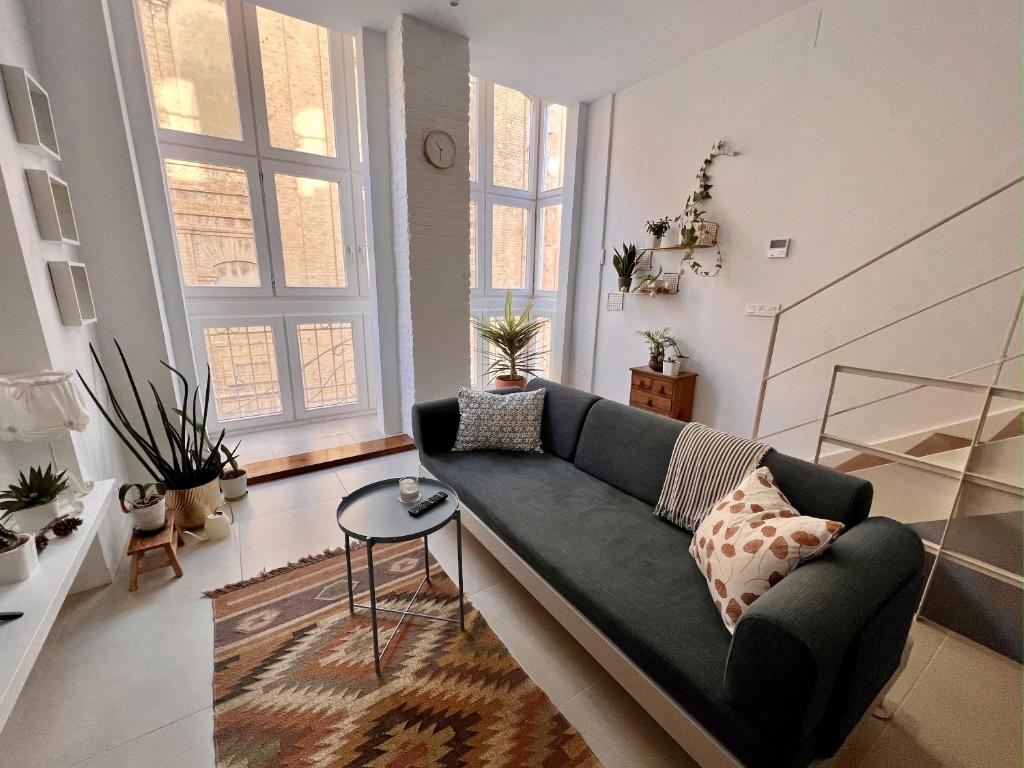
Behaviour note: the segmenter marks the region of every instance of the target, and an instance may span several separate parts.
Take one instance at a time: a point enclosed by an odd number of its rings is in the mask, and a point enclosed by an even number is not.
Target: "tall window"
[[[210,364],[217,421],[242,426],[279,422],[370,408],[366,357],[369,274],[361,134],[358,110],[358,48],[355,39],[241,0],[135,0],[141,43],[145,54],[182,279],[199,370]]]
[[[551,365],[551,345],[564,240],[562,217],[566,159],[565,154],[568,111],[565,106],[536,99],[512,88],[471,78],[470,117],[470,237],[471,313],[484,319],[501,311],[506,290],[512,290],[516,308],[522,308],[534,297],[535,315],[547,321],[536,348],[548,351],[538,375],[557,376]],[[486,387],[483,341],[471,333],[473,384]]]

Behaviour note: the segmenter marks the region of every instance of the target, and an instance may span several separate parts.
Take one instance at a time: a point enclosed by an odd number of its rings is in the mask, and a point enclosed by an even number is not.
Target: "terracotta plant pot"
[[[236,470],[230,469],[221,474],[220,480],[220,487],[226,501],[235,501],[244,498],[247,494],[247,474],[245,469],[240,469]]]
[[[508,388],[513,388],[521,390],[525,390],[527,381],[525,377],[519,376],[514,378],[507,375],[499,375],[495,380],[495,388],[501,389]]]
[[[0,553],[0,586],[16,583],[28,579],[38,567],[38,555],[34,540],[34,536],[29,534],[20,534],[21,544],[12,550]]]
[[[207,518],[220,505],[220,494],[219,479],[216,477],[203,485],[187,489],[175,490],[167,490],[166,499],[168,512],[177,515],[176,520],[181,527],[187,529],[204,527]]]

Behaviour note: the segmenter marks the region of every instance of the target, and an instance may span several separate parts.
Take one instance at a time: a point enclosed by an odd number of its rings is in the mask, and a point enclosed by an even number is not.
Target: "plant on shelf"
[[[38,564],[38,553],[35,546],[29,546],[34,539],[32,535],[18,532],[0,523],[0,586],[11,584],[28,579]]]
[[[31,467],[27,477],[23,472],[19,473],[17,483],[9,485],[7,489],[0,493],[0,520],[16,520],[21,530],[37,530],[47,522],[57,516],[57,498],[68,488],[68,482],[65,478],[66,470],[59,473],[55,473],[51,464],[45,470],[41,467]]]
[[[657,271],[638,276],[637,286],[631,291],[635,293],[642,293],[653,294],[658,292],[658,282],[664,270],[660,266]]]
[[[663,329],[637,331],[637,334],[644,338],[649,348],[649,367],[653,370],[661,373],[665,359],[674,360],[678,357],[685,357],[678,345],[678,341],[670,334],[671,329],[667,327]],[[676,355],[666,358],[666,350],[673,350]]]
[[[703,277],[716,277],[722,267],[721,253],[717,246],[718,223],[704,219],[707,212],[697,204],[711,199],[711,185],[708,171],[716,157],[723,156],[736,156],[737,152],[728,148],[724,141],[720,140],[714,144],[710,153],[703,161],[696,176],[697,188],[687,197],[683,212],[673,219],[680,224],[680,245],[688,251],[681,260],[697,275]],[[703,247],[716,247],[716,259],[713,268],[706,268],[694,258],[694,249]]]
[[[167,487],[167,507],[178,512],[178,522],[185,528],[202,527],[207,517],[220,502],[218,479],[227,461],[220,450],[225,437],[223,429],[215,441],[209,440],[206,427],[209,415],[211,388],[209,366],[202,402],[198,387],[193,389],[182,373],[164,361],[159,362],[180,381],[182,394],[181,408],[167,407],[154,384],[148,381],[156,410],[156,417],[147,412],[130,366],[116,338],[115,345],[138,411],[138,417],[130,416],[113,392],[108,375],[92,345],[90,351],[106,388],[109,405],[105,407],[79,370],[78,376],[90,397],[115,433],[152,478]],[[189,413],[189,419],[175,418],[175,410]]]
[[[141,532],[150,532],[162,529],[166,522],[166,486],[161,482],[154,483],[131,483],[123,484],[119,490],[119,499],[122,511],[132,517],[133,527]]]
[[[535,300],[530,300],[525,309],[517,316],[513,308],[511,291],[507,291],[503,316],[486,319],[474,318],[472,323],[488,346],[485,353],[490,364],[485,373],[494,374],[497,388],[511,387],[525,389],[526,379],[524,374],[535,375],[540,369],[538,365],[540,358],[548,351],[534,348],[534,341],[545,324],[545,320],[530,320]]]
[[[638,251],[636,245],[632,243],[623,243],[621,254],[618,249],[614,249],[612,263],[618,277],[618,287],[620,292],[629,292],[632,284],[633,277],[637,270],[638,260]]]
[[[645,229],[649,236],[648,247],[653,248],[657,248],[661,247],[663,239],[671,227],[671,220],[667,217],[654,220],[648,220],[645,225]]]

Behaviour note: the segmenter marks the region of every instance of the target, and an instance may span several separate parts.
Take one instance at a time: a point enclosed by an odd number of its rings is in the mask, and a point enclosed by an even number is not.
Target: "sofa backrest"
[[[526,390],[531,391],[542,388],[546,390],[541,429],[541,440],[543,449],[567,461],[573,461],[576,453],[577,445],[585,420],[590,409],[601,398],[589,393],[540,378],[530,380]]]
[[[589,410],[577,445],[575,463],[578,468],[653,506],[657,502],[677,437],[683,426],[682,422],[601,398]],[[782,454],[771,450],[761,464],[770,469],[777,483],[797,511],[802,514],[840,521],[850,528],[867,517],[872,501],[872,485],[865,480]]]

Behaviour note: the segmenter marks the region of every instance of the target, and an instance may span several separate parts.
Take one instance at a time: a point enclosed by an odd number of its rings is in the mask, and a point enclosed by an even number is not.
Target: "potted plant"
[[[661,248],[663,239],[671,227],[671,220],[667,217],[654,220],[648,220],[645,225],[645,229],[648,235],[648,248]]]
[[[676,362],[681,358],[686,359],[679,348],[677,340],[670,333],[670,328],[639,331],[636,333],[643,337],[648,344],[650,356],[648,364],[651,369],[657,372],[662,372],[664,363],[669,360]],[[675,354],[669,357],[666,353],[670,348]],[[670,370],[665,372],[672,373],[678,373],[678,366],[674,371]]]
[[[476,318],[472,320],[474,326],[488,346],[486,354],[490,363],[486,373],[496,374],[495,383],[498,388],[514,387],[524,390],[526,383],[525,374],[534,375],[539,369],[536,364],[547,351],[533,348],[534,341],[544,325],[544,320],[531,320],[530,315],[534,306],[534,299],[530,300],[524,311],[517,316],[513,310],[511,291],[507,291],[503,316],[487,320]]]
[[[673,219],[679,224],[679,245],[688,251],[682,260],[696,275],[703,277],[714,277],[719,273],[722,265],[721,254],[717,249],[717,235],[719,227],[717,222],[705,220],[705,216],[707,212],[698,206],[700,202],[711,199],[710,189],[712,188],[708,171],[715,158],[722,156],[735,156],[738,152],[728,149],[723,141],[719,140],[713,146],[711,151],[701,164],[697,176],[697,189],[687,197],[683,213]],[[715,247],[717,252],[716,263],[712,269],[707,269],[694,258],[693,252],[696,248]]]
[[[105,385],[109,405],[105,407],[79,370],[78,376],[88,394],[115,433],[155,481],[165,485],[167,511],[176,513],[178,524],[185,528],[203,527],[207,517],[220,503],[219,477],[227,461],[220,452],[226,433],[222,430],[215,441],[208,439],[206,427],[209,413],[211,390],[209,366],[202,402],[198,388],[191,388],[185,376],[167,362],[160,362],[180,380],[182,396],[181,412],[191,414],[189,419],[175,418],[175,407],[166,407],[155,386],[149,382],[158,417],[151,417],[144,404],[127,360],[119,344],[115,341],[122,365],[133,394],[138,413],[138,418],[130,417],[111,389],[108,376],[91,343],[90,350]]]
[[[618,288],[620,292],[629,292],[632,284],[633,276],[637,270],[638,254],[635,244],[631,243],[629,244],[623,243],[621,254],[618,249],[614,249],[613,260],[613,266],[618,276]]]
[[[14,531],[0,524],[0,586],[16,583],[29,578],[38,566],[38,554],[33,535]]]
[[[24,473],[19,473],[18,482],[9,486],[0,495],[0,520],[9,519],[15,521],[17,530],[27,532],[35,532],[41,529],[50,521],[59,516],[58,505],[58,498],[67,489],[66,470],[59,473],[54,472],[51,464],[44,471],[42,467],[30,467],[27,478]]]
[[[163,483],[131,483],[122,485],[119,490],[119,498],[122,511],[132,517],[133,528],[141,532],[153,532],[162,529],[166,522],[166,488]]]
[[[220,474],[219,480],[222,493],[227,501],[237,501],[247,496],[247,472],[244,468],[240,468],[237,461],[237,450],[241,443],[239,441],[233,450],[226,445],[221,445],[220,449],[225,458],[226,463]],[[186,420],[192,425],[192,418],[179,409],[175,409],[175,413],[182,419]],[[213,445],[207,435],[207,443],[212,449]]]

